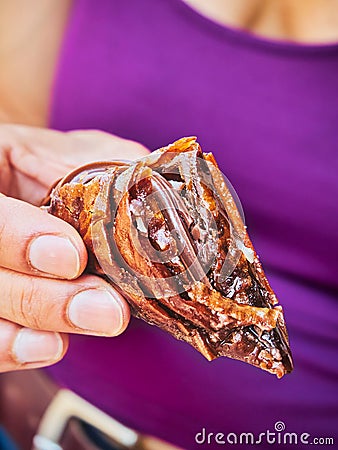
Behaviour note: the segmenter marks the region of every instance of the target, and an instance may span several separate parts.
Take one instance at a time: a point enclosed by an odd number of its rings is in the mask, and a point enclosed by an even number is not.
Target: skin
[[[71,4],[71,0],[31,0],[27,3],[20,0],[0,0],[0,230],[0,371],[18,370],[49,365],[61,359],[67,350],[68,342],[67,333],[76,333],[113,336],[125,331],[130,315],[128,306],[124,299],[100,278],[82,274],[87,262],[86,250],[78,233],[68,224],[43,212],[36,206],[46,194],[50,185],[73,168],[91,160],[118,158],[135,159],[149,152],[140,144],[96,131],[61,133],[44,129],[48,123],[49,101],[58,54]],[[338,0],[214,0],[210,3],[203,0],[182,0],[202,14],[225,25],[244,29],[265,37],[306,43],[338,41]],[[70,301],[75,294],[87,289],[110,292],[118,303],[121,317],[110,330],[96,329],[81,329],[70,320]],[[33,268],[30,253],[35,238],[46,235],[66,238],[72,249],[57,256],[61,274],[50,273]],[[26,363],[18,359],[17,347],[29,334],[29,329],[34,329],[34,336],[47,346],[54,338],[60,344],[54,356],[36,361]],[[48,252],[46,259],[53,259],[53,252]]]
[[[35,206],[46,195],[49,185],[78,165],[94,159],[119,158],[122,152],[131,159],[145,155],[148,151],[139,144],[96,131],[90,131],[63,133],[31,127],[12,125],[0,125],[0,221],[0,284],[1,288],[0,309],[0,371],[17,370],[48,365],[57,361],[63,357],[67,349],[68,343],[67,333],[77,333],[97,335],[114,336],[123,332],[128,324],[130,316],[129,308],[125,300],[104,281],[97,276],[81,275],[87,263],[87,253],[81,237],[70,225],[48,214]],[[80,329],[72,323],[69,317],[69,304],[74,295],[87,289],[111,292],[119,305],[122,312],[118,328],[116,319],[108,331]],[[70,273],[58,276],[37,270],[33,267],[29,258],[29,249],[33,240],[44,235],[67,238],[74,246],[78,255],[79,265],[67,263],[69,255],[63,253],[59,258],[59,267],[68,267]],[[40,338],[46,341],[46,346],[56,331],[58,339],[62,338],[62,347],[50,360],[26,363],[18,359],[15,352],[17,339],[23,327],[41,331]],[[96,314],[95,307],[91,314]],[[44,170],[40,170],[43,163]]]
[[[236,28],[244,29],[257,35],[270,39],[291,41],[301,43],[329,43],[338,41],[338,0],[213,0],[208,2],[204,0],[183,0],[189,5],[204,15],[222,24]]]

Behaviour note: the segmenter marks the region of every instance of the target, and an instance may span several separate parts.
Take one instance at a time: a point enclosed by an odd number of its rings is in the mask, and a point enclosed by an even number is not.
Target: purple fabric
[[[213,152],[221,168],[235,187],[243,204],[249,231],[272,285],[284,306],[295,363],[295,371],[281,380],[240,362],[222,359],[210,363],[189,346],[135,319],[125,334],[113,339],[73,336],[68,357],[48,371],[51,375],[125,423],[143,431],[154,434],[189,449],[202,447],[194,443],[194,434],[204,428],[213,432],[263,432],[279,420],[285,422],[287,431],[309,432],[312,436],[335,436],[338,420],[337,390],[338,368],[337,296],[338,286],[337,265],[338,243],[337,209],[338,93],[338,44],[316,46],[272,42],[221,26],[203,17],[179,0],[77,0],[74,5],[66,33],[57,71],[51,108],[50,126],[57,129],[98,128],[140,142],[153,149],[186,135],[197,135],[204,150]],[[206,448],[220,448],[209,444]]]

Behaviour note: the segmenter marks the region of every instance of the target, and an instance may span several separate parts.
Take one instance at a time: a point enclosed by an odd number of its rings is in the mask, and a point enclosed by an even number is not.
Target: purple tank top
[[[335,436],[338,420],[337,390],[338,368],[337,270],[338,248],[337,200],[338,136],[338,44],[314,46],[272,42],[219,25],[200,15],[180,0],[76,0],[74,4],[66,32],[56,75],[50,113],[50,126],[57,129],[96,128],[138,141],[153,150],[185,135],[197,135],[204,151],[212,151],[224,172],[235,187],[243,204],[249,231],[272,285],[284,307],[295,363],[294,372],[280,380],[249,365],[223,358],[210,363],[189,346],[138,320],[134,320],[124,335],[112,339],[72,336],[69,353],[63,361],[48,370],[53,377],[126,424],[189,449],[202,448],[195,441],[195,434],[204,428],[209,432],[237,433],[274,431],[276,421],[283,421],[288,432],[309,433],[312,437]],[[221,448],[214,443],[206,448]]]

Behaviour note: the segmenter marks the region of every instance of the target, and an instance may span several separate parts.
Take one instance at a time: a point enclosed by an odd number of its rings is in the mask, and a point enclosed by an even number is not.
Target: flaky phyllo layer
[[[81,167],[61,180],[52,191],[46,202],[48,212],[68,222],[76,228],[83,238],[90,256],[87,271],[103,276],[126,297],[130,304],[134,315],[167,331],[174,336],[191,344],[209,360],[225,356],[244,361],[282,377],[286,373],[291,372],[293,366],[283,312],[265,276],[260,262],[249,238],[233,197],[212,155],[203,153],[195,138],[184,138],[166,147],[158,150],[146,157],[134,162],[100,162]]]

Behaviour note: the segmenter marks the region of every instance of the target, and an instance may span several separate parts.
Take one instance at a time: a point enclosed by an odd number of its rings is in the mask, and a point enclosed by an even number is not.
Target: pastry
[[[105,161],[86,165],[65,176],[51,191],[44,204],[48,212],[66,221],[76,228],[85,242],[90,257],[86,271],[105,277],[128,300],[133,314],[151,324],[156,325],[176,337],[189,343],[209,360],[224,356],[244,361],[274,374],[279,378],[292,371],[293,365],[283,313],[263,271],[261,264],[249,238],[238,208],[212,154],[203,153],[195,137],[181,139],[136,161]]]

